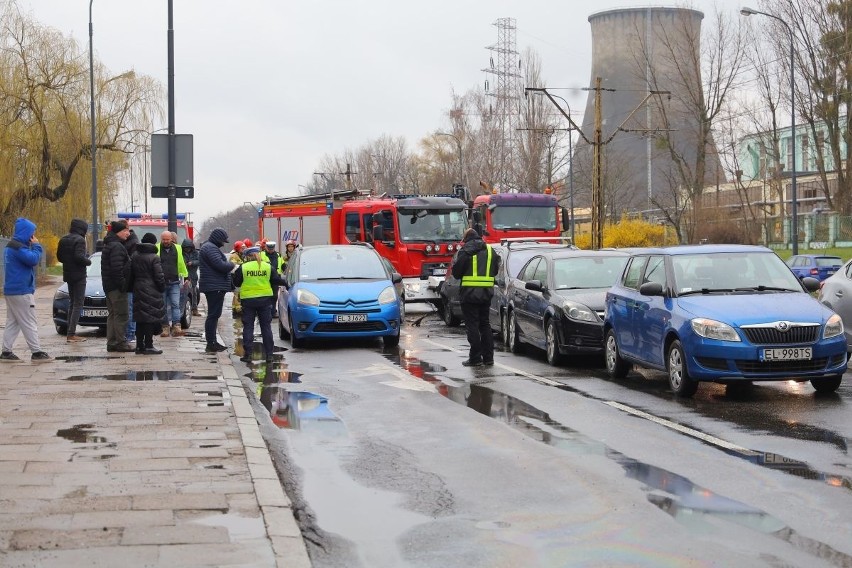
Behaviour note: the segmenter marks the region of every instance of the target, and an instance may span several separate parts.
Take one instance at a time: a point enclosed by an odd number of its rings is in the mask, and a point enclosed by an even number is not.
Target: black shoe
[[[114,351],[126,353],[135,351],[135,347],[127,343],[124,343],[113,348]]]
[[[143,354],[145,350],[144,348],[140,347],[136,347],[135,350],[135,354]]]
[[[494,361],[492,360],[486,360],[482,362],[483,367],[484,366],[492,366],[494,365]]]
[[[225,346],[217,343],[213,344],[208,344],[205,349],[205,352],[212,353],[225,351],[228,349]]]
[[[0,354],[0,360],[13,361],[18,361],[21,359],[11,351],[5,351],[1,353]]]
[[[240,361],[247,363],[250,363],[252,360],[253,359],[249,356],[242,356],[241,358],[240,356]]]
[[[163,353],[163,351],[152,347],[147,347],[149,348],[144,349],[143,353],[146,355],[158,355]]]
[[[473,361],[467,360],[462,363],[463,366],[468,367],[476,367],[481,366],[484,364],[480,361]]]
[[[36,352],[32,353],[31,360],[34,361],[49,361],[53,359],[45,352],[41,351]]]

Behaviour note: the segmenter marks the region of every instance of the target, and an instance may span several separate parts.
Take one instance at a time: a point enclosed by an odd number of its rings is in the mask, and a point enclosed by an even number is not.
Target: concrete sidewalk
[[[155,346],[165,350],[162,355],[106,353],[106,338],[96,336],[94,328],[79,329],[88,341],[70,345],[55,331],[51,317],[51,299],[60,279],[55,279],[35,292],[42,346],[55,360],[33,364],[22,335],[14,345],[21,362],[0,361],[0,566],[7,567],[266,566],[309,567],[310,563],[303,540],[261,434],[247,394],[227,353],[206,354],[201,336],[203,317],[196,318],[186,338],[155,338]],[[5,325],[5,304],[0,305],[0,329]],[[220,320],[220,330],[232,324],[228,314]]]

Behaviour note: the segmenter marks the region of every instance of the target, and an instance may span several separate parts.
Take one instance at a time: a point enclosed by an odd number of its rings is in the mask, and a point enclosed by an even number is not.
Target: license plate
[[[335,314],[334,317],[334,323],[342,323],[363,322],[367,321],[367,314]]]
[[[108,317],[108,309],[82,309],[82,317]]]
[[[436,276],[442,276],[446,275],[446,268],[436,268],[432,270],[432,274]]]
[[[803,360],[812,360],[812,347],[805,347],[803,348],[786,348],[766,349],[762,350],[761,359],[764,361],[780,361]]]

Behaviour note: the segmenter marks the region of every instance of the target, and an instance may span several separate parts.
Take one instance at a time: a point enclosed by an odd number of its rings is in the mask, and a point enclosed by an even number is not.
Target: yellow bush
[[[591,234],[586,233],[580,234],[575,236],[575,244],[578,248],[582,249],[587,250],[591,248]]]
[[[617,224],[609,225],[604,228],[603,247],[644,247],[661,246],[665,244],[665,226],[649,223],[643,220],[622,218]]]
[[[36,235],[43,249],[47,266],[52,266],[57,264],[56,253],[58,242],[60,237],[51,233],[39,233]]]

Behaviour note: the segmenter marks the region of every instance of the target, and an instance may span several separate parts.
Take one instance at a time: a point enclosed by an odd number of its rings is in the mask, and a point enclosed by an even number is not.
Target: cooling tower
[[[603,147],[604,169],[605,213],[616,216],[623,212],[657,209],[651,200],[673,204],[674,189],[680,185],[668,147],[653,137],[661,135],[634,131],[666,128],[670,133],[674,152],[684,155],[689,168],[694,172],[698,143],[698,117],[688,104],[701,89],[699,42],[703,13],[696,10],[666,7],[649,7],[609,10],[593,14],[588,18],[592,30],[593,54],[590,86],[594,88],[597,76],[601,78],[602,140],[613,139]],[[595,91],[590,89],[583,119],[583,131],[591,140],[594,133]],[[704,183],[714,182],[721,170],[715,148],[708,148]],[[644,99],[650,90],[670,91],[671,96],[663,95],[643,106],[624,124],[624,128],[633,132],[616,131]],[[577,156],[578,168],[591,172],[591,148],[580,142]],[[659,104],[665,108],[665,121],[659,111]],[[590,184],[591,176],[582,176]]]

